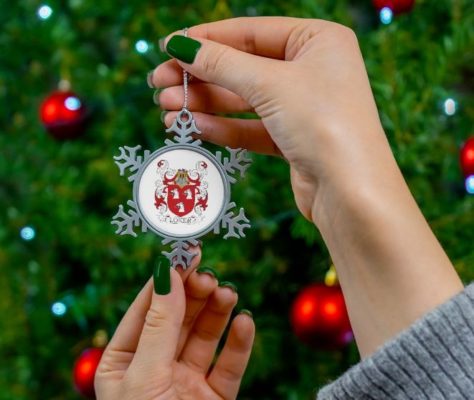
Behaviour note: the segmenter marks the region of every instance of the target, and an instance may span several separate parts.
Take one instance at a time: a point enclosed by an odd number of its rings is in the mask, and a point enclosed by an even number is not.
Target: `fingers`
[[[191,253],[195,253],[196,254],[193,258],[189,266],[185,269],[180,265],[176,267],[176,271],[178,272],[181,277],[183,284],[185,284],[188,278],[197,267],[200,263],[202,255],[202,250],[200,246],[190,246],[190,249]]]
[[[96,377],[96,389],[101,390],[104,385],[111,382],[102,378],[110,377],[114,380],[118,380],[122,377],[129,365],[132,359],[139,340],[145,319],[146,314],[149,308],[151,300],[153,288],[153,283],[151,278],[142,289],[123,317],[107,347],[104,352],[97,370]]]
[[[203,140],[208,141],[221,146],[228,146],[232,148],[244,148],[259,153],[271,155],[280,155],[281,153],[267,132],[261,120],[251,119],[246,119],[228,118],[201,113],[195,112],[193,115],[197,125],[202,133],[199,137]],[[165,117],[164,121],[166,126],[170,127],[178,112],[168,112]]]
[[[189,101],[188,110],[209,113],[239,113],[252,111],[250,105],[241,98],[228,90],[215,85],[204,83],[193,84],[188,86],[188,97]],[[161,92],[159,96],[159,103],[161,108],[165,110],[178,111],[183,107],[184,95],[183,87],[179,81],[179,86],[168,87]]]
[[[197,316],[206,303],[209,296],[217,287],[218,282],[212,270],[207,268],[203,271],[210,271],[206,273],[194,272],[189,275],[185,285],[186,301],[186,310],[180,335],[177,348],[176,355],[180,354],[185,344]]]
[[[203,24],[191,27],[188,32],[189,37],[206,39],[221,43],[244,52],[277,59],[285,59],[285,50],[292,34],[299,27],[303,27],[309,23],[318,24],[324,21],[307,20],[285,17],[241,17]]]
[[[179,65],[175,59],[171,59],[159,65],[152,71],[152,75],[150,76],[151,82],[155,88],[159,88],[171,86],[180,85],[183,83],[183,68]],[[192,82],[194,83],[201,82],[196,77],[192,77]]]
[[[236,399],[242,377],[245,371],[251,352],[255,334],[255,325],[251,317],[242,313],[233,320],[226,343],[214,367],[207,380],[209,385],[224,399]]]
[[[161,368],[170,366],[174,359],[182,322],[184,317],[185,307],[185,295],[181,277],[172,267],[170,271],[171,277],[171,292],[165,295],[159,295],[153,292],[151,298],[151,303],[145,317],[142,331],[133,360],[130,365],[130,370],[140,371],[141,376],[140,380],[156,379],[156,371]]]
[[[263,89],[272,86],[266,83],[275,79],[272,73],[280,61],[253,55],[219,43],[204,39],[195,40],[176,35],[169,40],[166,48],[168,53],[176,58],[184,61],[177,61],[181,66],[192,75],[203,81],[216,84],[227,89],[243,98],[255,108],[254,99],[259,98]]]
[[[211,364],[220,339],[229,320],[232,311],[237,302],[237,294],[229,287],[223,287],[217,289],[213,292],[205,306],[199,315],[190,333],[187,341],[179,358],[179,362],[182,362],[194,370],[200,373],[206,374]]]

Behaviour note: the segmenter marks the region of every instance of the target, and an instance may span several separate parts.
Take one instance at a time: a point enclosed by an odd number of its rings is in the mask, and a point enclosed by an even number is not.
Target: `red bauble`
[[[42,103],[40,109],[40,117],[46,129],[57,139],[71,139],[79,136],[85,131],[86,117],[86,108],[84,104],[77,95],[70,91],[56,91],[49,95]]]
[[[292,306],[291,315],[291,321],[294,333],[301,341],[314,347],[329,349],[336,349],[341,348],[348,344],[353,338],[351,327],[342,292],[339,286],[327,286],[321,283],[317,283],[304,288],[297,296]]]
[[[76,361],[73,372],[73,378],[76,389],[83,395],[88,398],[95,398],[94,383],[94,376],[104,350],[100,348],[90,348],[83,351],[82,353]]]
[[[465,177],[472,175],[474,175],[474,136],[466,140],[466,141],[461,149],[460,156],[460,162],[463,173]]]
[[[383,8],[386,7],[390,8],[394,14],[399,14],[403,13],[410,12],[414,5],[415,0],[373,0],[374,7],[379,11]]]

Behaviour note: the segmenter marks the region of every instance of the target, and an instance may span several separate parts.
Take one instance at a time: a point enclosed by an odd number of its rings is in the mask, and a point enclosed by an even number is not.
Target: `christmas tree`
[[[393,1],[345,0],[251,1],[246,0],[158,1],[52,0],[46,3],[28,0],[3,4],[1,13],[0,100],[0,208],[0,358],[0,399],[79,399],[72,378],[73,365],[84,349],[103,346],[140,288],[151,275],[154,262],[163,249],[158,238],[149,232],[136,238],[115,235],[110,219],[130,196],[130,186],[121,178],[113,161],[119,146],[140,144],[146,149],[160,148],[165,137],[159,109],[152,101],[152,93],[146,84],[146,73],[169,57],[158,49],[158,39],[186,26],[237,16],[281,15],[332,20],[352,27],[358,36],[385,131],[412,193],[465,283],[474,280],[474,179],[467,168],[460,166],[460,149],[474,133],[474,3],[469,0],[411,1],[397,9]],[[239,308],[249,308],[254,314],[257,330],[253,354],[241,388],[241,399],[310,399],[316,390],[359,360],[354,342],[341,349],[309,348],[293,334],[290,315],[291,306],[298,293],[312,282],[322,282],[332,262],[318,230],[297,213],[289,183],[288,166],[281,160],[252,154],[253,162],[245,177],[232,188],[235,203],[244,205],[252,226],[244,240],[225,240],[212,234],[204,239],[202,264],[212,266],[222,277],[239,285]],[[468,162],[465,150],[462,162]]]

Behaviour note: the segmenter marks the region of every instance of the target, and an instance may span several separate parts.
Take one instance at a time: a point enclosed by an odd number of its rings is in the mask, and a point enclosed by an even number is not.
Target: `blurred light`
[[[471,175],[467,177],[465,181],[465,186],[467,193],[472,194],[474,194],[474,175]]]
[[[37,14],[39,17],[40,18],[45,20],[49,18],[52,15],[53,11],[51,7],[47,5],[43,5],[38,9]]]
[[[332,264],[329,269],[326,273],[325,276],[324,281],[327,286],[333,286],[337,284],[338,282],[338,280],[336,270],[334,264]]]
[[[66,313],[67,309],[66,305],[64,303],[60,302],[56,302],[51,306],[51,310],[54,315],[58,316],[62,316]]]
[[[451,98],[449,98],[445,100],[443,106],[444,113],[449,116],[455,115],[457,106],[456,101]]]
[[[66,108],[72,111],[76,111],[77,110],[81,107],[81,103],[79,99],[77,97],[71,96],[66,98],[64,103]]]
[[[148,43],[144,40],[140,40],[136,42],[135,46],[136,50],[140,53],[145,53],[148,51],[149,47]]]
[[[384,7],[380,10],[379,14],[380,20],[383,24],[387,25],[391,23],[393,19],[393,11],[388,7]]]
[[[29,226],[26,226],[21,229],[20,234],[21,238],[26,241],[30,241],[30,240],[34,239],[35,235],[35,229]]]

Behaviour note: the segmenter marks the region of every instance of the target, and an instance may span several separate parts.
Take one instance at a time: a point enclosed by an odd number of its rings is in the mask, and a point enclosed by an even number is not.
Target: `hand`
[[[151,81],[155,87],[164,88],[159,97],[161,108],[171,111],[164,118],[168,127],[183,104],[182,67],[195,77],[190,88],[190,106],[204,139],[218,144],[244,148],[267,154],[281,155],[290,163],[291,181],[296,202],[302,214],[317,225],[325,241],[337,270],[357,344],[362,356],[366,356],[421,316],[461,290],[462,285],[451,263],[431,231],[412,196],[395,161],[381,125],[356,37],[350,29],[334,23],[318,20],[274,17],[232,19],[196,26],[189,29],[189,39],[179,39],[168,36],[164,42],[167,52],[175,58],[160,65],[152,72]],[[215,113],[255,112],[260,119],[249,120],[225,118]]]
[[[235,399],[249,358],[254,337],[254,322],[248,315],[241,313],[232,322],[226,343],[212,369],[211,368],[217,347],[238,297],[230,286],[217,287],[218,281],[210,274],[187,270],[182,279],[175,270],[171,268],[171,292],[166,295],[159,295],[153,292],[153,280],[149,280],[126,313],[104,353],[96,373],[95,382],[97,400],[121,400],[230,399]]]
[[[359,181],[372,170],[373,154],[380,146],[390,153],[379,119],[356,37],[350,29],[334,23],[318,20],[274,17],[258,18],[238,18],[193,27],[189,29],[189,37],[196,38],[202,44],[193,63],[187,64],[173,59],[155,68],[152,79],[155,87],[164,88],[159,97],[161,108],[177,112],[183,105],[182,66],[196,78],[190,86],[189,105],[205,140],[232,147],[241,147],[266,154],[283,155],[290,164],[292,185],[297,205],[304,216],[311,220],[317,217],[316,213],[328,199],[330,191],[325,189],[336,180],[345,180],[344,186],[349,193],[354,183],[350,176],[358,176]],[[261,119],[240,119],[219,117],[213,113],[234,113],[243,111],[255,112]],[[164,120],[169,127],[177,113],[169,112]]]

